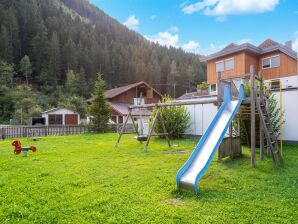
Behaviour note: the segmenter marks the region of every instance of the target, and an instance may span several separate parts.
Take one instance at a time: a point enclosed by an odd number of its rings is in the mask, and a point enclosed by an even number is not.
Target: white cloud
[[[211,16],[224,17],[230,15],[246,14],[255,13],[262,13],[274,10],[279,3],[279,0],[203,0],[198,2],[188,5],[181,7],[183,12],[186,14],[191,14],[202,11],[204,15]]]
[[[179,28],[176,26],[171,26],[168,30],[169,32],[174,33],[178,33],[179,32]]]
[[[132,16],[131,14],[123,24],[129,28],[129,29],[136,30],[138,29],[140,22],[139,24],[139,19],[136,18],[134,14]]]
[[[296,35],[295,39],[292,44],[293,51],[294,49],[297,53],[298,51],[298,31],[296,31]]]
[[[237,41],[236,40],[236,44],[242,44],[247,43],[251,43],[251,39],[245,38]]]
[[[186,51],[186,52],[197,53],[198,53],[198,52],[200,45],[199,43],[193,40],[192,40],[188,42],[182,46],[182,49]]]
[[[227,17],[225,16],[219,16],[221,17],[217,17],[216,20],[218,22],[222,22],[226,21]]]
[[[151,15],[150,18],[151,20],[155,20],[157,17],[157,15]]]
[[[172,34],[168,32],[159,32],[157,35],[153,36],[145,36],[147,39],[153,42],[158,43],[161,45],[168,46],[177,47],[177,46],[179,39],[179,35],[177,34]]]
[[[187,0],[183,2],[178,6],[181,8],[188,4],[189,0]]]

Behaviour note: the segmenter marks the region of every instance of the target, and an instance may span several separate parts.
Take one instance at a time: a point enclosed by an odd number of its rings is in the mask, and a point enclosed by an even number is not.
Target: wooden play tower
[[[256,146],[258,145],[260,149],[260,159],[263,160],[265,152],[265,147],[268,156],[272,157],[275,166],[282,164],[282,156],[277,137],[275,135],[273,126],[270,117],[268,106],[268,97],[265,93],[265,89],[261,71],[257,76],[255,73],[253,65],[250,65],[250,74],[235,76],[221,77],[221,73],[217,73],[218,97],[218,108],[223,101],[223,89],[225,85],[229,85],[232,91],[233,97],[235,97],[239,94],[235,85],[235,79],[243,83],[248,83],[247,87],[249,87],[248,91],[249,93],[245,100],[242,104],[235,118],[237,121],[238,127],[238,131],[240,134],[240,126],[244,130],[247,143],[250,147],[251,155],[251,165],[256,167]],[[232,124],[229,133],[229,138],[232,139]],[[232,146],[232,140],[231,141],[231,148]]]

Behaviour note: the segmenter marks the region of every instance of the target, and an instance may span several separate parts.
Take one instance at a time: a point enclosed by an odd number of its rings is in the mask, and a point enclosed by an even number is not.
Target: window
[[[235,69],[234,68],[234,58],[229,58],[231,59],[227,59],[222,61],[216,62],[216,72],[221,72],[226,70],[226,71]]]
[[[271,90],[277,90],[278,89],[279,91],[280,87],[280,80],[271,80],[270,87]]]
[[[274,56],[276,57],[272,57],[271,60],[271,65],[272,69],[274,67],[279,67],[280,65],[280,57],[278,56]]]
[[[216,62],[216,72],[220,72],[224,71],[224,61],[220,61],[222,62]]]
[[[232,58],[233,59],[229,59],[225,61],[225,70],[233,70],[234,68],[234,59]]]
[[[210,92],[212,93],[213,91],[213,93],[217,91],[217,84],[211,84],[210,87]]]
[[[280,66],[280,56],[278,55],[276,56],[275,56],[267,58],[262,59],[262,68],[264,69],[278,67]]]
[[[63,123],[62,114],[50,114],[49,116],[48,114],[49,121],[49,125],[62,125]]]

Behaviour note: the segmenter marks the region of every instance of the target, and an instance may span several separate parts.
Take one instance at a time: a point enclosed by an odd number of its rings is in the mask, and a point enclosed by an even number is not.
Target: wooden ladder
[[[269,147],[270,153],[272,157],[273,161],[276,166],[279,166],[282,162],[282,158],[278,143],[277,138],[275,135],[274,130],[272,123],[270,119],[268,108],[266,107],[266,103],[264,94],[262,90],[259,90],[258,93],[259,93],[259,97],[254,99],[257,99],[256,102],[257,111],[259,112],[261,127],[263,130],[267,143],[267,147]],[[256,94],[256,90],[255,93],[253,94]]]

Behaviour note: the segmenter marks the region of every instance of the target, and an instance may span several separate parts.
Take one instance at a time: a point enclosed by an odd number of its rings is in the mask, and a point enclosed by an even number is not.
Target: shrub
[[[197,89],[200,90],[207,90],[209,86],[207,82],[205,81],[197,85]]]
[[[280,133],[280,108],[278,100],[276,99],[276,95],[273,94],[272,91],[268,90],[267,92],[268,96],[267,106],[269,113],[269,117],[271,122],[273,126],[275,136],[278,137]],[[283,119],[284,117],[285,111],[283,109],[282,114]],[[285,122],[284,118],[282,121],[282,124],[286,123]]]
[[[161,115],[163,119],[167,133],[168,133],[170,138],[178,138],[182,136],[185,132],[189,125],[190,120],[190,116],[188,112],[187,111],[186,107],[182,106],[175,106],[171,107],[162,107],[161,110]],[[161,124],[160,120],[158,119],[156,123],[156,126],[154,131],[158,133],[163,133],[164,131]],[[171,102],[172,100],[168,95],[167,97],[163,97],[162,102]],[[157,111],[156,107],[152,112],[152,117],[156,116]]]

